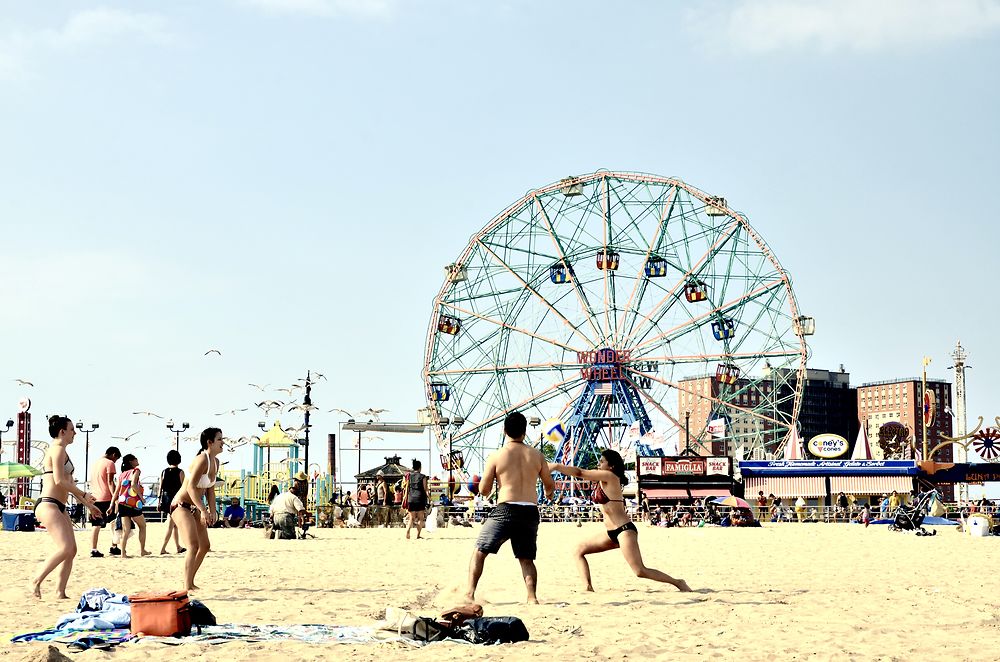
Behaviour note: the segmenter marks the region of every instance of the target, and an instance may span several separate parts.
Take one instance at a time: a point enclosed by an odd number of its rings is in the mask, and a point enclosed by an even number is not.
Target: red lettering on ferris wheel
[[[585,364],[613,364],[626,363],[631,360],[631,350],[615,350],[607,348],[594,351],[589,351],[577,352],[578,363]]]

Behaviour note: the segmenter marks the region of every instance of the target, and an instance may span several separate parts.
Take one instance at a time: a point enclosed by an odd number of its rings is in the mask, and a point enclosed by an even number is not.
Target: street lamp
[[[189,429],[190,425],[186,422],[182,423],[180,428],[175,429],[174,423],[172,420],[167,422],[166,426],[171,432],[175,433],[175,450],[179,451],[179,443],[180,433]]]
[[[99,423],[94,422],[90,424],[89,428],[85,430],[85,426],[82,421],[76,422],[76,428],[85,434],[85,471],[89,471],[89,434],[99,428]],[[8,420],[8,427],[12,422]]]
[[[267,464],[265,469],[269,477],[270,475],[271,453],[270,441],[269,439],[267,449]],[[267,425],[265,421],[259,421],[257,425],[260,430],[265,431]]]
[[[2,430],[0,430],[0,442],[2,442],[2,434],[10,430],[14,423],[13,420],[9,419],[6,423],[6,428]]]

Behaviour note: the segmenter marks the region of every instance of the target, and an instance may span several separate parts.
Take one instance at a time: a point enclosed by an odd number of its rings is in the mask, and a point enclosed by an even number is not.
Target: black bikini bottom
[[[615,529],[607,531],[608,536],[613,543],[618,544],[618,539],[620,534],[626,531],[633,531],[638,533],[636,526],[633,522],[627,522],[627,523]]]
[[[66,513],[66,505],[57,499],[50,497],[41,497],[36,500],[35,508],[36,512],[38,506],[44,503],[51,503],[57,505],[61,513]]]
[[[197,507],[192,504],[183,502],[178,504],[171,504],[168,511],[172,514],[176,509],[181,508],[188,509],[193,515],[197,517],[198,513]]]

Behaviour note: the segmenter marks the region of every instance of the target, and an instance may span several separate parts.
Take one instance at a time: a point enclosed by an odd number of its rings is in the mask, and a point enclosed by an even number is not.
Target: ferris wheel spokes
[[[577,349],[558,341],[532,332],[524,329],[460,307],[445,301],[440,301],[439,305],[448,307],[465,315],[491,323],[501,328],[508,329],[529,336],[574,353],[578,351]]]
[[[460,440],[468,436],[472,436],[476,433],[502,420],[508,415],[531,403],[536,406],[546,402],[560,394],[564,394],[571,389],[566,386],[585,380],[577,374],[537,393],[513,405],[500,409],[498,413],[466,430],[455,436],[453,440]]]
[[[643,263],[643,270],[653,254],[660,253],[660,243],[665,235],[662,231],[672,214],[674,203],[677,198],[677,187],[670,187],[667,201],[666,201],[659,216],[659,221],[654,230],[654,235],[648,246]],[[628,311],[629,311],[636,294],[639,293],[639,300],[641,300],[650,279],[640,276],[635,279],[631,292],[622,311],[622,318],[621,333],[625,332]],[[616,339],[620,346],[624,345],[625,337],[620,334]]]
[[[600,337],[603,342],[607,343],[607,337],[595,321],[596,317],[585,294],[582,289],[577,278],[569,278],[572,284],[587,320],[596,334],[596,337]],[[560,263],[569,265],[564,248],[555,233],[550,220],[536,194],[534,199],[537,210],[544,222],[545,227],[556,249]]]
[[[733,309],[784,284],[782,280],[778,279],[765,284],[737,298],[724,303],[671,328],[651,338],[644,340],[640,337],[640,342],[633,347],[633,351],[641,356],[641,349],[658,340],[663,339],[670,342],[684,333],[675,333],[695,328],[698,323],[704,321],[708,318]],[[655,328],[651,324],[650,329]]]
[[[492,257],[512,275],[521,282],[526,291],[530,292],[587,343],[588,346],[592,346],[594,341],[585,334],[554,307],[550,304],[548,300],[540,294],[526,282],[523,278],[492,250],[484,243],[480,239],[479,243]]]
[[[664,297],[652,307],[649,315],[642,315],[642,319],[652,323],[646,328],[652,328],[653,317],[660,318],[665,314],[677,299],[679,289],[686,284],[729,239],[735,235],[740,226],[740,222],[736,220],[727,228],[713,245],[699,258],[695,264],[686,271],[684,275]],[[633,329],[626,338],[625,342],[630,341],[635,334],[635,326],[638,322],[637,318],[632,325]],[[659,309],[666,304],[663,311],[658,313]]]

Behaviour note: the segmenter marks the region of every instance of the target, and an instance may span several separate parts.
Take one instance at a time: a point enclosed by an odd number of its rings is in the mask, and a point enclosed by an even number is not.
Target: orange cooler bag
[[[189,636],[191,629],[191,621],[187,591],[171,591],[169,592],[143,592],[129,596],[131,616],[130,632],[150,636]]]

